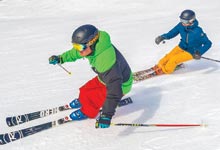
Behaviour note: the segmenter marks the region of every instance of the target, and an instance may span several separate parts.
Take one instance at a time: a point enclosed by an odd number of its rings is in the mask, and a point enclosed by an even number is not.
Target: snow
[[[167,31],[177,24],[180,12],[185,9],[194,9],[201,26],[213,43],[212,48],[203,56],[215,59],[220,59],[219,43],[220,35],[220,13],[218,0],[207,1],[175,0],[113,0],[109,1],[95,0],[83,0],[79,1],[73,0],[0,0],[0,43],[1,47],[0,54],[0,111],[0,134],[50,121],[68,115],[71,111],[65,112],[37,120],[15,127],[6,127],[5,117],[54,107],[68,103],[78,95],[78,88],[95,75],[91,70],[87,60],[80,60],[75,63],[65,63],[65,67],[73,73],[71,77],[59,67],[48,64],[48,58],[54,54],[59,54],[71,48],[71,37],[73,30],[80,25],[90,23],[95,25],[100,29],[107,31],[111,36],[111,40],[127,59],[134,72],[152,66],[178,43],[179,37],[158,46],[154,42],[155,37]],[[220,130],[219,126],[220,120],[219,82],[220,66],[217,62],[202,59],[198,61],[192,61],[185,63],[185,68],[172,74],[154,78],[134,85],[129,95],[135,103],[118,109],[112,121],[116,123],[143,123],[147,124],[154,123],[207,123],[209,127],[179,128],[141,127],[119,127],[113,126],[107,129],[94,129],[95,120],[91,119],[84,121],[71,123],[49,130],[34,135],[0,147],[0,150],[61,150],[86,150],[90,149],[97,150],[117,150],[122,149],[135,150],[220,150]]]

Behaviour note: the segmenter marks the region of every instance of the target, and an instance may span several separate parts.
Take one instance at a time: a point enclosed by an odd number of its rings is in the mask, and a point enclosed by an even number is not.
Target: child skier
[[[198,26],[198,20],[196,19],[195,12],[191,10],[185,10],[181,13],[180,18],[180,23],[179,23],[172,29],[167,33],[159,36],[155,39],[156,44],[158,44],[163,41],[166,40],[171,39],[175,37],[179,34],[180,34],[181,38],[179,45],[174,48],[166,55],[159,62],[154,68],[157,74],[164,74],[162,73],[168,74],[172,73],[175,69],[177,65],[189,60],[196,59],[196,60],[200,59],[203,54],[210,48],[212,44],[205,33],[203,32],[202,28]]]
[[[101,128],[108,128],[110,125],[112,117],[115,113],[116,108],[123,95],[127,94],[131,90],[133,79],[131,70],[127,62],[120,52],[111,43],[109,34],[107,32],[98,30],[95,26],[89,24],[83,25],[78,28],[73,32],[72,39],[73,48],[67,51],[60,55],[54,55],[49,58],[49,63],[54,65],[57,64],[62,64],[66,62],[73,62],[79,59],[83,58],[87,58],[93,70],[96,74],[98,75],[89,81],[78,90],[80,90],[79,97],[70,103],[70,107],[79,109],[73,112],[69,115],[69,119],[74,120],[83,120],[87,118],[95,118],[99,114],[100,108],[102,108],[102,112],[97,120],[96,127]]]

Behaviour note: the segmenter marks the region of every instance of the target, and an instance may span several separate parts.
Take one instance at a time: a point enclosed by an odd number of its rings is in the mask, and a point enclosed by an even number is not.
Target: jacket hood
[[[88,58],[91,66],[96,68],[97,71],[101,73],[106,71],[107,70],[111,68],[116,61],[115,49],[114,48],[112,45],[109,34],[107,32],[103,31],[99,31],[99,39],[98,39],[92,54],[88,56],[85,57]],[[107,61],[102,61],[105,60]]]

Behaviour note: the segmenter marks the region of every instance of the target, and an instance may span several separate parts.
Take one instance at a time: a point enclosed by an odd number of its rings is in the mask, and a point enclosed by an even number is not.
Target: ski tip
[[[15,121],[15,123],[13,123],[13,119],[11,117],[7,117],[6,120],[6,124],[10,127],[17,125]]]

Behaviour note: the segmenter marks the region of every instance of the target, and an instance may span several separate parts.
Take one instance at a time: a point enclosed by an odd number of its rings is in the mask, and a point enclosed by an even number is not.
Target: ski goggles
[[[97,34],[94,38],[89,41],[89,42],[85,44],[71,43],[73,44],[73,48],[80,52],[84,50],[88,47],[92,45],[98,40],[99,36],[99,34]]]
[[[84,44],[73,43],[73,48],[80,52],[81,52],[87,48],[87,46],[88,45]]]
[[[180,22],[187,25],[192,24],[193,24],[193,22],[195,19],[194,18],[190,20],[180,19]]]

